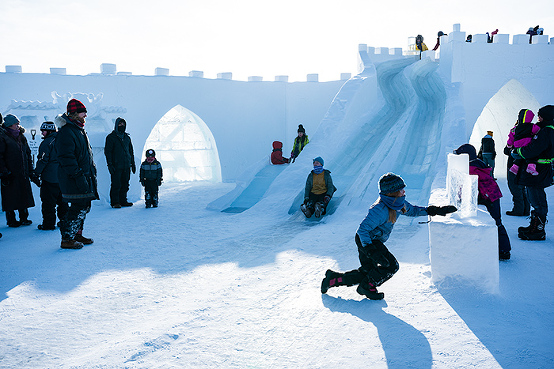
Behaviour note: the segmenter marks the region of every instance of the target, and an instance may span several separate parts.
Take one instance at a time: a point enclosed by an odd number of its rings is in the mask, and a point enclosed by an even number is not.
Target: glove
[[[40,176],[34,172],[30,174],[30,179],[37,187],[41,187],[41,183]]]
[[[132,164],[131,169],[132,173],[135,174],[136,172],[136,168],[135,164]]]
[[[76,178],[76,185],[79,192],[83,194],[88,193],[90,192],[87,179],[86,179],[84,175],[81,176]]]
[[[426,212],[427,210],[428,215],[433,216],[437,215],[444,216],[450,213],[456,212],[457,210],[458,209],[454,206],[450,205],[446,206],[441,206],[439,207],[435,206],[431,206],[427,207]]]

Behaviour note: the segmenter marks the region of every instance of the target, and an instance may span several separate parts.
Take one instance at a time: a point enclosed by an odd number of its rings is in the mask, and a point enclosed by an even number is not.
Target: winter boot
[[[323,204],[324,203],[318,202],[315,205],[315,210],[314,214],[316,218],[320,218],[323,215],[325,208]]]
[[[499,260],[509,260],[511,256],[510,252],[508,251],[506,252],[499,252]]]
[[[123,207],[119,204],[114,204],[110,206],[113,208],[119,208]]]
[[[373,300],[380,300],[384,298],[384,293],[378,292],[376,286],[373,284],[369,282],[363,282],[358,285],[357,290],[358,294],[366,296],[368,299]]]
[[[83,244],[73,239],[62,239],[61,244],[61,248],[64,249],[81,249],[83,246]]]
[[[18,221],[16,219],[15,211],[11,210],[12,211],[6,211],[6,218],[8,227],[17,227],[21,226],[21,223]]]
[[[518,230],[518,235],[522,234],[522,233],[530,231],[533,227],[534,222],[536,222],[535,218],[537,217],[534,211],[532,211],[530,217],[530,225],[526,227],[519,227]]]
[[[325,272],[325,277],[322,281],[321,286],[321,293],[324,294],[328,291],[328,289],[332,287],[336,287],[342,285],[348,285],[343,280],[343,278],[344,274],[333,271],[329,269]]]
[[[119,204],[123,207],[129,207],[133,206],[133,203],[129,202],[126,200],[122,202]]]
[[[36,227],[40,230],[55,230],[56,227],[54,225],[50,225],[40,224]]]
[[[32,221],[28,219],[29,213],[27,209],[21,209],[19,210],[19,214],[20,222],[21,226],[27,226],[32,224]]]
[[[306,204],[302,204],[301,207],[302,212],[303,212],[306,217],[306,218],[310,218],[312,215],[312,211]]]
[[[532,213],[531,223],[529,227],[520,227],[518,230],[518,237],[524,240],[545,240],[546,236],[545,229],[544,229],[546,221],[546,217],[542,217]]]
[[[77,233],[74,238],[75,241],[79,241],[78,242],[83,244],[84,245],[89,245],[93,243],[94,242],[93,239],[82,236],[82,234],[78,233]]]

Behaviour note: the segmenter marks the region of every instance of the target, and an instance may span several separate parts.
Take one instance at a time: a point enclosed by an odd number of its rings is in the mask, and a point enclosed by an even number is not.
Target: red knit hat
[[[82,102],[76,99],[72,99],[68,102],[67,107],[67,113],[70,114],[76,112],[76,113],[87,112],[86,108]]]

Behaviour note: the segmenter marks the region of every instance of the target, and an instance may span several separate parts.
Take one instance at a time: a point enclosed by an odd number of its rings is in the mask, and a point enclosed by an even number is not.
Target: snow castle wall
[[[192,77],[166,75],[168,70],[158,71],[156,76],[137,76],[117,73],[114,64],[102,64],[101,73],[82,76],[55,74],[35,74],[21,73],[21,68],[9,67],[6,73],[0,73],[0,112],[4,115],[9,113],[17,115],[26,129],[38,129],[44,119],[52,120],[58,114],[64,112],[66,103],[75,93],[79,93],[88,110],[87,129],[89,133],[95,132],[94,143],[101,153],[105,137],[113,128],[113,120],[119,116],[126,119],[138,159],[143,157],[144,144],[154,126],[170,110],[179,105],[198,115],[211,131],[217,145],[223,181],[233,181],[248,167],[262,158],[271,154],[273,140],[284,142],[284,156],[288,156],[297,133],[298,124],[303,124],[308,135],[312,136],[344,81],[317,82],[317,74],[309,75],[310,82],[284,82],[283,75],[275,82],[253,81],[236,81],[224,78],[214,79],[198,78],[202,73],[195,70]]]
[[[515,79],[536,98],[541,106],[554,103],[554,90],[551,86],[554,79],[554,70],[552,61],[554,60],[554,45],[547,35],[533,36],[533,43],[529,44],[529,35],[513,35],[511,44],[509,43],[510,35],[500,34],[495,36],[492,43],[486,43],[486,35],[473,35],[473,42],[466,42],[466,32],[461,31],[460,24],[455,24],[453,30],[447,36],[443,36],[438,54],[440,59],[439,66],[439,71],[447,82],[460,86],[460,99],[464,105],[466,125],[466,138],[469,139],[475,123],[491,98],[505,85],[510,81]],[[517,118],[517,111],[525,106],[510,107],[516,109],[516,113],[507,124],[513,126]],[[495,137],[499,142],[496,147],[502,149],[507,137]],[[442,41],[447,37],[447,42]]]

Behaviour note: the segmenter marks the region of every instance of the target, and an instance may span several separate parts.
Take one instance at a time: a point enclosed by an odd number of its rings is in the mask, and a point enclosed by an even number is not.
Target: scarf
[[[152,163],[156,160],[155,157],[148,157],[147,156],[146,161],[151,164]]]
[[[315,174],[319,174],[323,172],[323,166],[315,166],[314,164],[313,171]]]
[[[14,130],[8,128],[4,130],[11,136],[17,140],[20,134],[20,129]]]
[[[385,196],[387,195],[380,194],[380,200],[388,207],[394,210],[401,210],[403,207],[405,203],[405,196],[397,197]]]

